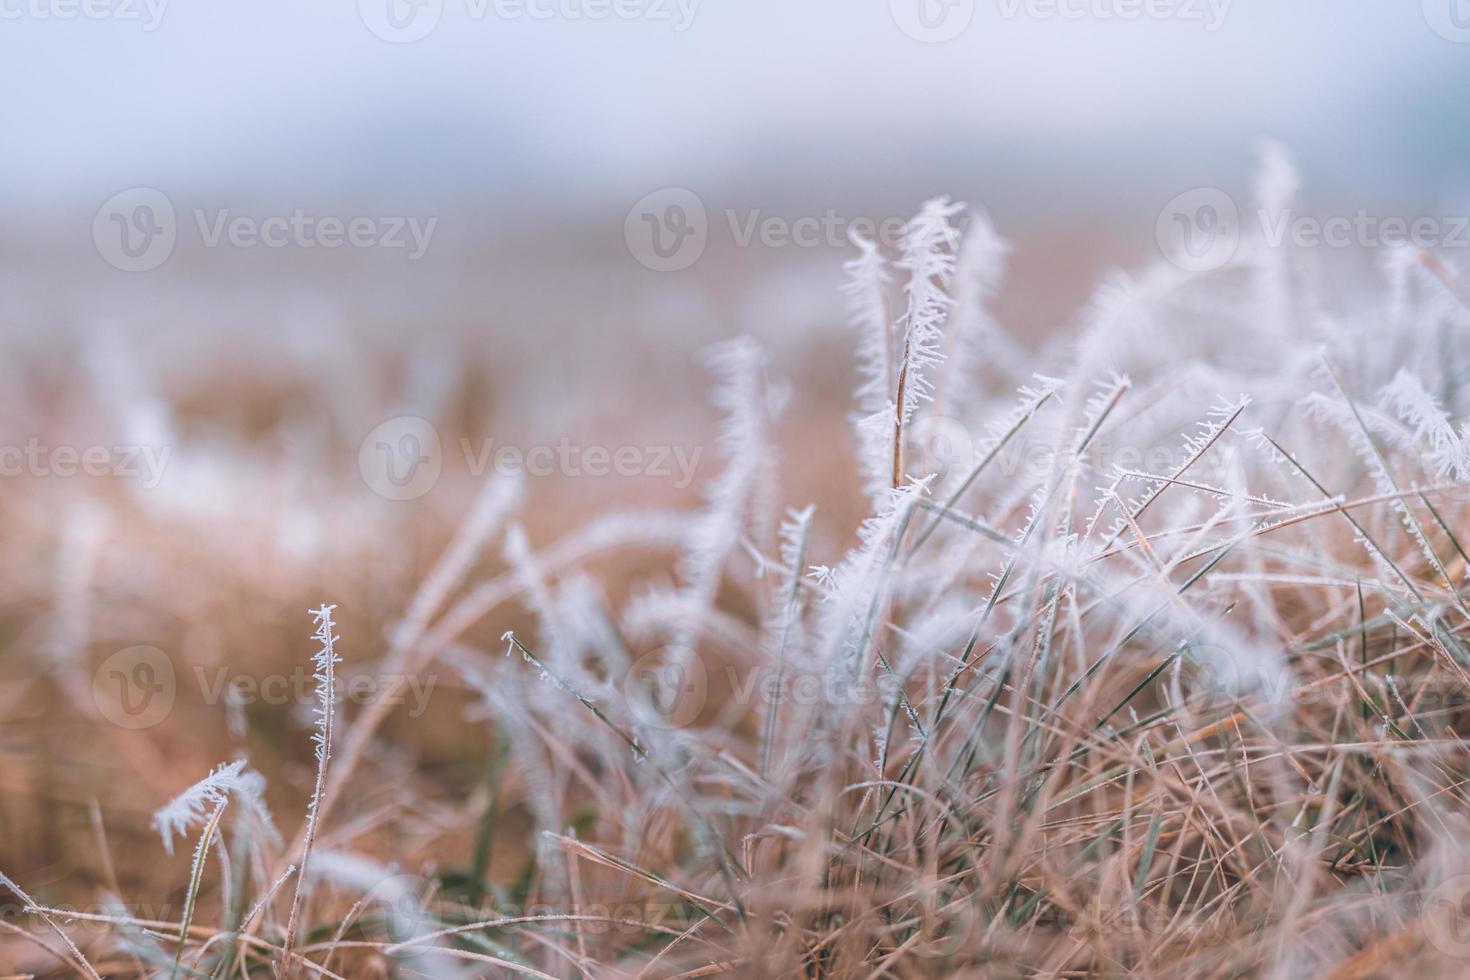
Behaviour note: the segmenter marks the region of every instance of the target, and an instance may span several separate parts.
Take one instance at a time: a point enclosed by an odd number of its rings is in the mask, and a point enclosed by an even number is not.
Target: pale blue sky
[[[1276,135],[1294,147],[1312,181],[1332,189],[1441,198],[1470,195],[1470,45],[1439,37],[1417,0],[1236,0],[1224,8],[1224,23],[1211,32],[1209,0],[1171,0],[1200,11],[1203,19],[1131,20],[1048,16],[1044,0],[980,0],[969,28],[945,44],[920,43],[899,30],[887,0],[700,0],[685,30],[675,0],[666,0],[670,19],[596,20],[559,13],[546,19],[473,14],[477,0],[445,0],[437,28],[416,43],[389,44],[366,28],[357,0],[263,0],[234,4],[171,0],[151,32],[145,0],[85,0],[112,9],[127,3],[140,19],[62,20],[37,15],[80,0],[0,0],[0,77],[7,95],[0,145],[0,200],[33,205],[96,198],[135,184],[238,193],[511,196],[550,207],[662,185],[886,187],[962,175],[1013,179],[1032,195],[1157,182],[1190,185],[1246,173],[1257,135]],[[1108,10],[1113,0],[1070,0]]]

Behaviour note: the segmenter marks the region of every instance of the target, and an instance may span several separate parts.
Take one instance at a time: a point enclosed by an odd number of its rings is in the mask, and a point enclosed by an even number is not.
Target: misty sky
[[[412,43],[390,43],[368,29],[392,0],[264,0],[236,4],[183,0],[86,0],[104,19],[57,19],[80,0],[0,0],[0,73],[7,95],[0,141],[0,201],[31,206],[93,200],[132,185],[259,191],[263,194],[530,195],[561,202],[667,184],[704,187],[769,182],[858,185],[955,172],[1020,176],[1036,187],[1116,186],[1154,177],[1197,183],[1246,172],[1258,135],[1278,136],[1293,146],[1313,182],[1384,193],[1470,198],[1464,165],[1470,146],[1470,46],[1437,34],[1431,0],[1155,0],[1181,12],[1164,20],[1105,16],[1114,0],[1060,0],[1084,18],[1062,17],[1043,0],[979,0],[968,28],[942,44],[905,35],[888,0],[619,0],[645,16],[593,18],[577,0],[529,0],[542,16],[496,10],[495,0],[444,0],[433,29]]]

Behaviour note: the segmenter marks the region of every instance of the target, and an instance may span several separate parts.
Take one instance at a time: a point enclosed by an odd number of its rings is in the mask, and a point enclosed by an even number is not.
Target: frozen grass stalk
[[[291,959],[304,894],[307,869],[318,829],[317,822],[321,809],[331,751],[335,700],[335,665],[340,662],[333,649],[336,641],[332,613],[336,606],[324,604],[311,612],[317,629],[313,636],[320,646],[314,657],[317,704],[316,708],[317,722],[313,739],[317,764],[315,784],[308,808],[301,860],[286,927],[278,976],[289,977],[295,974]]]

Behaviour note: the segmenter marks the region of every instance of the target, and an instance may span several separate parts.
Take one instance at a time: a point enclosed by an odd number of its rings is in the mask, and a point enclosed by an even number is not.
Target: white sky
[[[1280,135],[1310,164],[1331,164],[1338,178],[1386,187],[1417,182],[1459,191],[1470,137],[1470,47],[1436,35],[1417,0],[1233,0],[1217,32],[1198,21],[1044,17],[1003,15],[1017,0],[980,0],[970,27],[948,44],[920,44],[897,28],[887,0],[700,0],[687,31],[667,21],[472,16],[469,0],[447,0],[437,28],[415,44],[389,44],[366,29],[356,0],[170,0],[152,33],[137,21],[42,18],[71,2],[144,8],[145,0],[0,0],[0,79],[7,94],[0,132],[0,201],[31,203],[96,197],[132,185],[387,193],[604,193],[630,187],[827,175],[838,181],[917,167],[1016,167],[1044,159],[1061,180],[1104,164],[1126,175],[1164,168],[1241,170],[1257,135]],[[1208,18],[1210,0],[1153,0],[1186,5]],[[1060,0],[1106,10],[1117,0]]]

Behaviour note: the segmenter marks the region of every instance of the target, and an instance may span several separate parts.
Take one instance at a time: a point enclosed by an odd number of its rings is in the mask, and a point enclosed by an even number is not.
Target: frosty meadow
[[[476,488],[454,531],[441,532],[446,495],[382,500],[358,478],[359,437],[220,443],[213,457],[180,448],[158,488],[114,485],[66,502],[65,520],[16,522],[25,545],[54,571],[24,694],[49,745],[33,774],[38,817],[66,828],[72,872],[1,867],[0,975],[123,977],[1286,977],[1459,976],[1470,970],[1470,764],[1461,730],[1470,726],[1470,421],[1468,284],[1449,250],[1385,244],[1355,292],[1325,289],[1324,266],[1344,257],[1246,226],[1228,262],[1196,270],[1165,261],[1105,279],[1066,335],[1031,350],[993,312],[1009,248],[984,211],[929,200],[890,246],[853,236],[844,281],[855,369],[849,461],[839,465],[779,427],[787,393],[760,344],[736,337],[708,351],[709,397],[724,422],[697,475],[698,501],[551,521],[521,467],[454,474]],[[98,663],[168,622],[180,676],[221,679],[214,699],[186,689],[154,729],[129,730],[101,715],[91,693]],[[290,390],[320,416],[372,392],[321,382],[322,351],[305,346]],[[1263,155],[1254,208],[1288,214],[1302,194],[1289,155],[1273,146]],[[229,519],[185,513],[168,487],[181,478],[250,487]],[[310,697],[230,698],[228,677],[298,676],[310,663]],[[809,453],[833,500],[788,500],[782,471]],[[166,390],[133,385],[118,404],[154,420],[179,407]],[[121,548],[163,557],[134,574],[108,559]],[[964,465],[940,451],[934,432],[964,435]],[[150,575],[169,583],[167,604],[139,605]],[[848,496],[867,511],[857,530],[832,514]],[[29,507],[52,507],[41,480],[18,486]],[[323,587],[293,548],[334,574]],[[380,680],[369,698],[351,696],[358,676]],[[248,484],[232,452],[269,476]],[[184,779],[179,764],[213,753]]]

